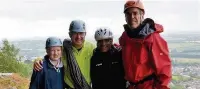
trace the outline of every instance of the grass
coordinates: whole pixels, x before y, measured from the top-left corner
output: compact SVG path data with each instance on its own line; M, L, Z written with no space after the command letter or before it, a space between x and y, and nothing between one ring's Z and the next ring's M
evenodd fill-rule
M180 85L177 85L170 87L170 89L184 89L184 87Z
M10 76L8 76L0 77L0 89L28 89L29 88L29 84L30 82L28 78L23 77L18 74L14 74Z
M190 77L187 77L179 75L173 75L172 78L173 81L177 82L182 81L186 81L190 80Z

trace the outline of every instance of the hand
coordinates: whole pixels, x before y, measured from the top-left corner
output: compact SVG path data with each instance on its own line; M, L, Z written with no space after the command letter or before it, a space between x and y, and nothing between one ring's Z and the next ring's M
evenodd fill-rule
M123 48L118 44L115 43L113 44L115 48L119 51Z
M33 65L34 70L37 71L41 71L43 67L42 68L43 61L41 60L36 60Z
M72 49L72 43L70 39L65 39L63 43L64 48L68 49Z

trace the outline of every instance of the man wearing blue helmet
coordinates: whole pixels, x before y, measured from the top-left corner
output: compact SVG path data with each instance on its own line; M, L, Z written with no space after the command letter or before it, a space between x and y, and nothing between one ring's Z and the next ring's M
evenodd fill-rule
M85 42L86 30L85 22L84 22L80 20L73 20L70 24L69 31L69 35L71 39L65 39L63 43L63 50L62 61L64 65L64 80L66 84L67 89L91 89L90 85L91 81L90 76L90 60L93 53L93 49L96 47L94 45L86 41ZM34 69L39 71L42 68L40 63L43 61L36 61L34 64Z
M33 71L33 73L32 75L29 89L64 89L63 70L63 63L61 62L62 48L62 43L60 39L55 37L51 37L46 40L46 49L47 55L44 57L43 62L43 66L42 64L43 70L41 71Z

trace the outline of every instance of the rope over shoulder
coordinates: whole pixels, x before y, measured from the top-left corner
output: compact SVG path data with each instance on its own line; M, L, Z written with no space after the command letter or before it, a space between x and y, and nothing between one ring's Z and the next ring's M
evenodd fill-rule
M66 63L67 61L67 66L70 72L70 75L74 84L75 89L92 89L91 87L87 82L83 75L77 62L73 53L72 44L71 40L69 39L65 39L63 43L63 45L65 53L64 56L65 54L67 58Z

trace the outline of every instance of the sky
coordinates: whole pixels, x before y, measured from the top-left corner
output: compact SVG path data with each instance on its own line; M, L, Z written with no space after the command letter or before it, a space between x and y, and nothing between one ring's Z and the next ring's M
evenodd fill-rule
M86 38L94 37L95 30L99 27L109 27L116 37L119 37L124 30L123 28L123 24L126 24L123 11L123 7L126 0L0 0L0 39L4 39L4 38L13 40L18 39L23 39L37 37L46 37L51 36L64 37L68 37L68 31L69 25L71 21L76 19L80 19L86 22L87 34ZM181 32L200 32L200 0L143 0L145 8L145 17L154 19L155 22L163 25L165 30L163 34L167 34Z

